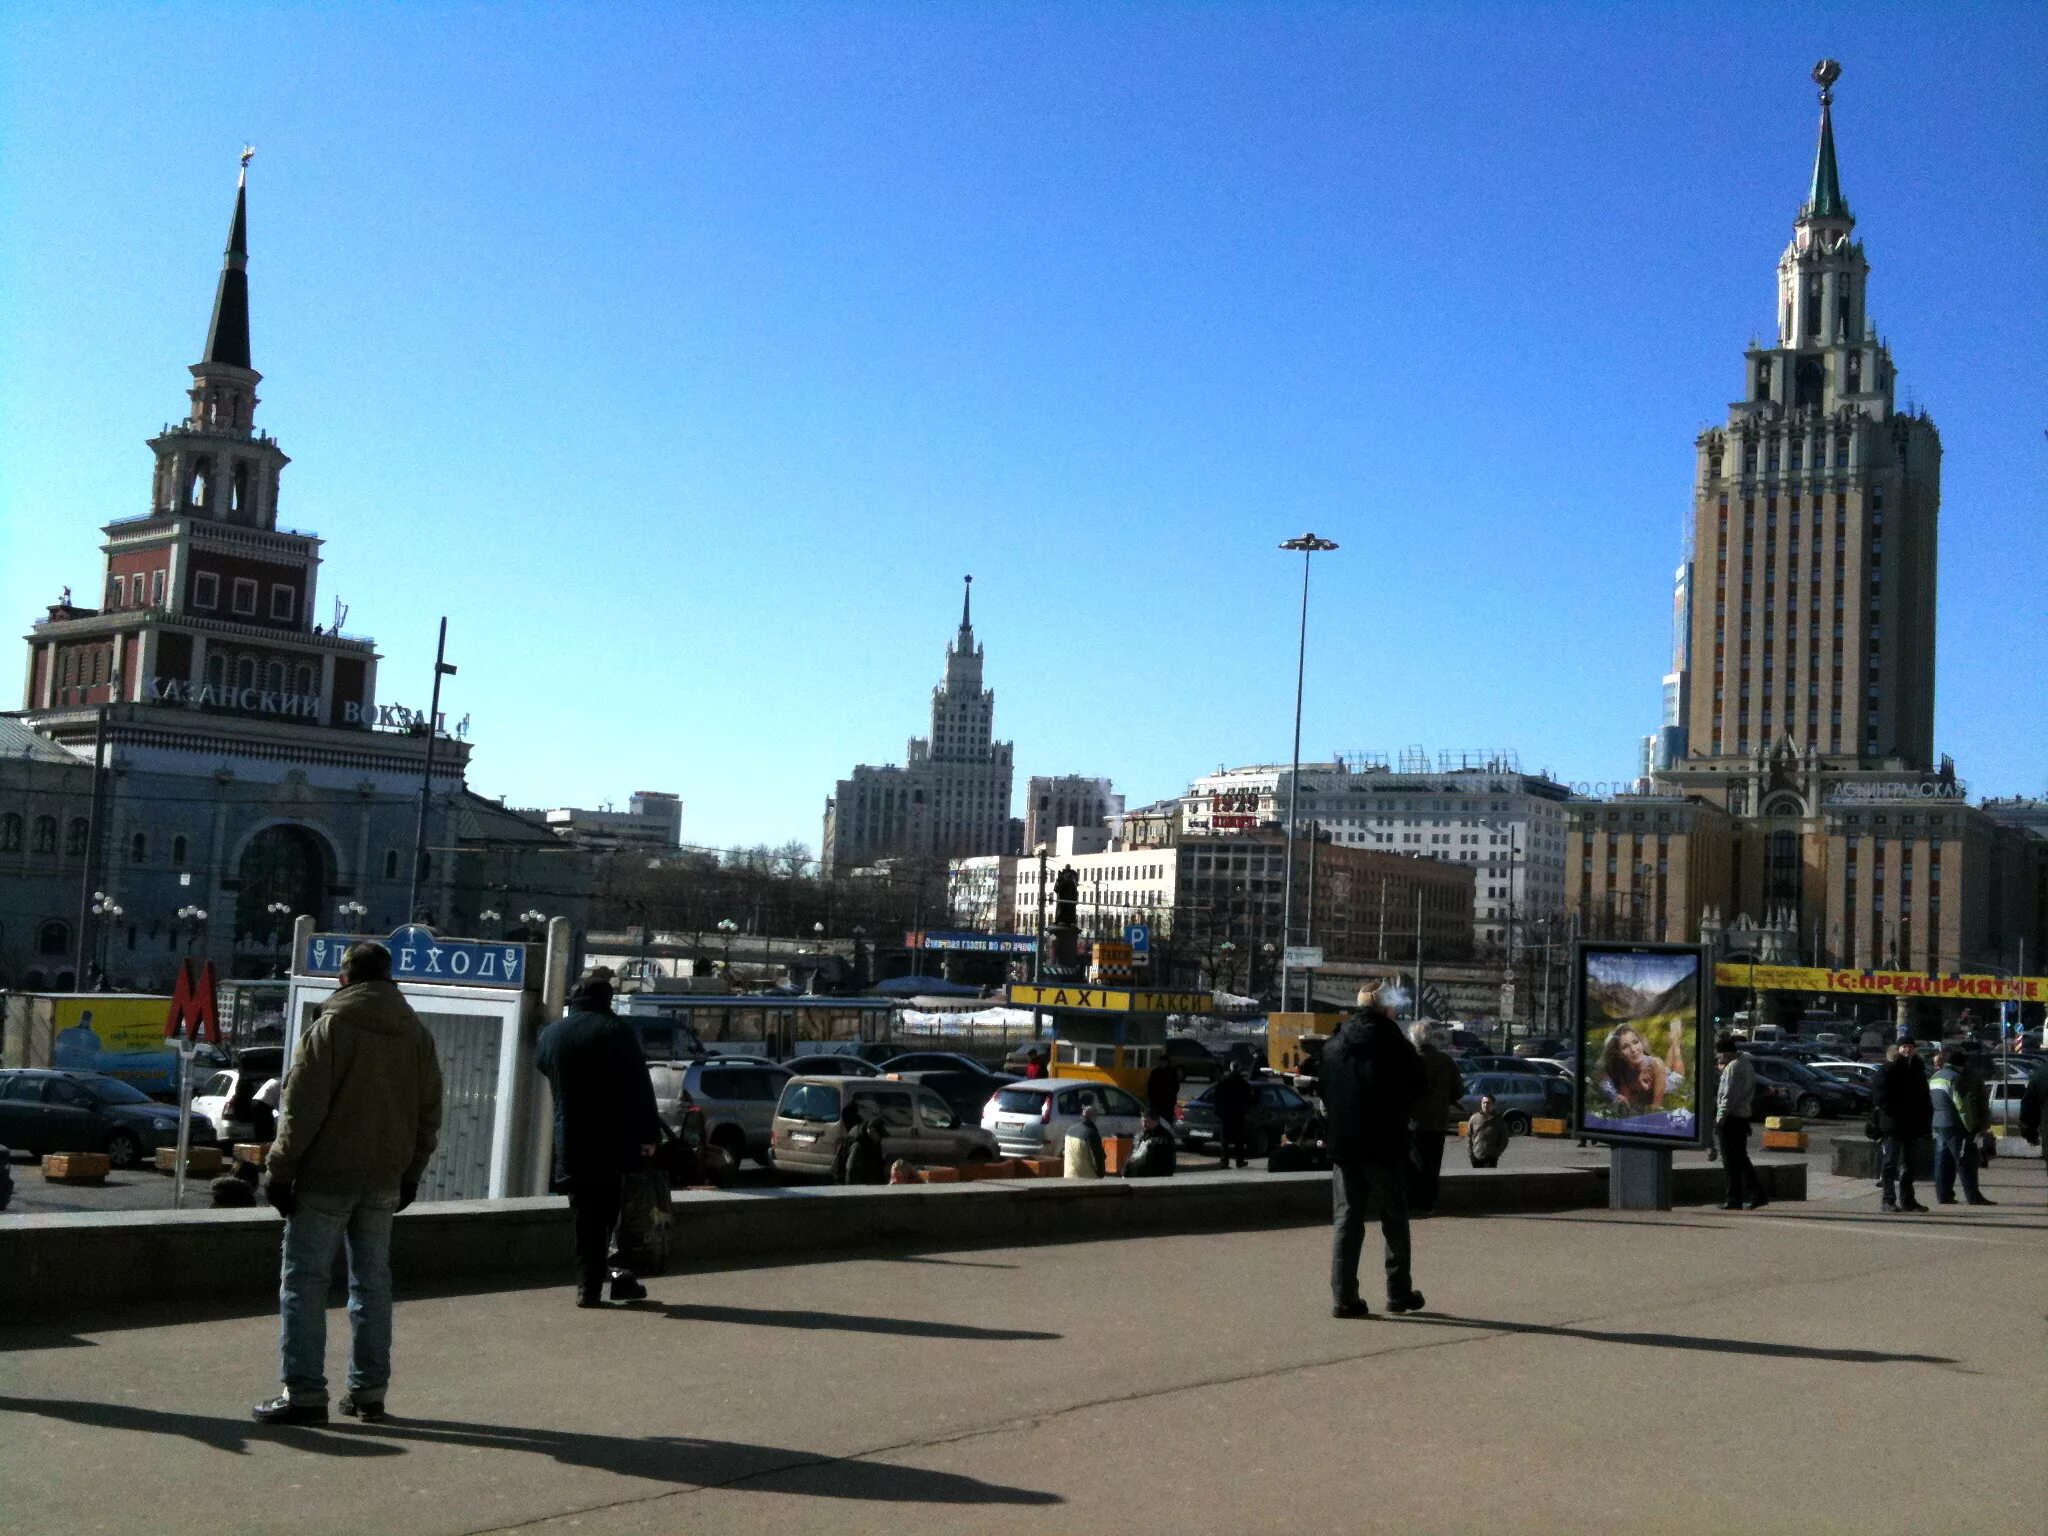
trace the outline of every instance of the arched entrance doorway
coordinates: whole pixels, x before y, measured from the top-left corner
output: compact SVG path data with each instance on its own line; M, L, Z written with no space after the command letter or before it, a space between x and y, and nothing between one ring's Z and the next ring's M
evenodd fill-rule
M245 847L237 869L239 879L234 922L236 943L275 944L280 934L288 938L291 920L298 915L311 915L317 923L324 920L329 861L325 840L306 826L281 823L261 830ZM279 902L289 908L288 914L275 914L268 909Z

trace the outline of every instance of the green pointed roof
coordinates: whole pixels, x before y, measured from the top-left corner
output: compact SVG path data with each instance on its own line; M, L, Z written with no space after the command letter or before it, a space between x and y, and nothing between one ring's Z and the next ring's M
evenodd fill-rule
M246 270L247 259L246 206L246 159L238 185L232 220L202 362L221 365L250 370L249 303Z
M1851 215L1841 192L1829 104L1823 101L1819 140L1807 211L1810 217L1848 219Z

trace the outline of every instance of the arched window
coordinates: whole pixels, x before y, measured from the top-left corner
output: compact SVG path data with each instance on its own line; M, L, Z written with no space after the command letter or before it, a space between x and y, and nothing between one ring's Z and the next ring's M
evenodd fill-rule
M22 846L24 833L24 819L17 813L7 813L0 816L0 852L19 852Z
M147 857L147 834L139 831L132 835L129 847L129 862L138 864L145 862Z
M225 688L227 681L227 658L220 653L216 652L209 656L206 665L206 680L209 685L216 688Z
M386 852L384 873L385 879L396 879L398 874L398 864L399 856L397 851L393 849Z
M187 504L194 508L207 508L212 500L213 464L211 458L203 457L195 461L191 477Z
M234 467L230 491L230 513L238 515L243 513L248 509L249 497L249 466L247 461L238 460Z
M70 951L70 929L62 919L48 919L41 924L38 933L37 953L43 956L63 956Z
M71 820L67 829L65 844L65 855L74 857L81 856L86 852L89 835L89 824L86 818L78 817Z
M303 696L311 696L315 690L314 672L310 665L302 664L296 669L294 684L295 692Z
M265 669L264 686L269 691L280 692L284 690L286 679L286 669L282 661L272 660Z
M36 819L33 851L38 854L54 854L56 850L58 826L56 818L52 816L41 816Z
M188 844L187 838L183 835L173 837L171 855L172 863L181 865L187 860Z
M243 656L236 663L236 685L238 689L250 689L256 687L257 671L257 664L253 657Z

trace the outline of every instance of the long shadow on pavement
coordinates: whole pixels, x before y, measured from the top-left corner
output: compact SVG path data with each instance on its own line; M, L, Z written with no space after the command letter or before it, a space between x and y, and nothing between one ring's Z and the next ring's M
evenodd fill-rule
M260 1426L248 1420L92 1402L0 1396L0 1411L34 1414L83 1426L170 1435L233 1454L246 1454L253 1442L272 1442L323 1455L346 1457L402 1456L412 1443L545 1455L564 1465L692 1487L728 1487L757 1483L765 1491L862 1500L967 1504L1047 1505L1063 1502L1058 1494L985 1482L970 1476L864 1460L849 1460L794 1449L689 1437L625 1437L449 1420L390 1418L377 1425L281 1428Z
M1750 1354L1769 1358L1870 1364L1903 1363L1961 1366L1953 1357L1851 1348L1824 1348L1752 1340L1653 1332L1628 1332L1517 1321L1470 1318L1426 1312L1395 1320L1470 1329L1578 1339L1594 1342L1723 1353Z
M1060 1339L1062 1334L1037 1330L998 1328L812 1310L756 1308L706 1304L679 1303L666 1305L661 1309L673 1320L715 1322L806 1330L848 1331L912 1337L979 1341L1048 1341Z

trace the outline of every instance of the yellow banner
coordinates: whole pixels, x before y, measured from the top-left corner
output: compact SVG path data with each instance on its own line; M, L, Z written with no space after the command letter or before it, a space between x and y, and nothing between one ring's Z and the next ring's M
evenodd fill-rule
M1906 996L1994 1002L2022 997L2029 1002L2048 1002L2048 977L2010 978L1985 974L1928 975L1921 972L1840 970L1823 968L1717 963L1715 980L1719 987L1765 991L1827 992L1875 996Z
M1080 1011L1130 1013L1210 1013L1213 1009L1213 996L1204 992L1181 992L1096 986L1013 984L1008 989L1008 1001L1014 1006L1070 1009Z

